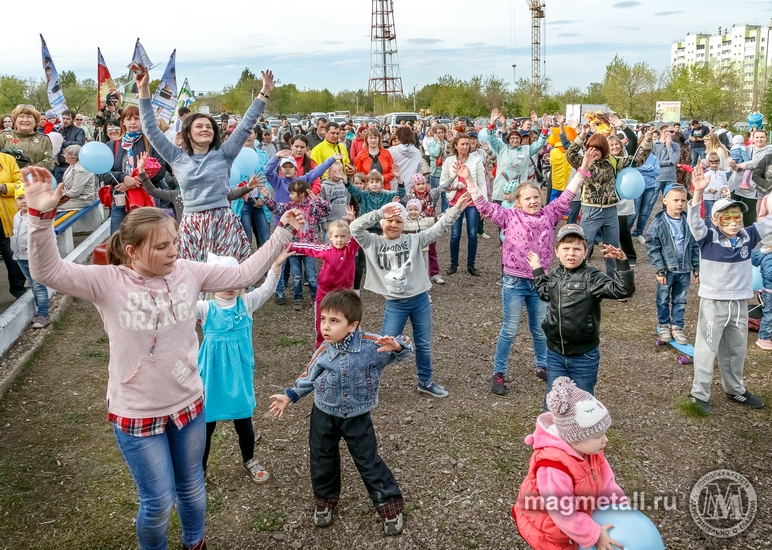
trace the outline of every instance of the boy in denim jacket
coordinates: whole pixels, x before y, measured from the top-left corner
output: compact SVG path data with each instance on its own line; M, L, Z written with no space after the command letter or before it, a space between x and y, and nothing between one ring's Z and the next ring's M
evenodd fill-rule
M687 344L688 341L684 333L684 318L687 294L692 273L699 284L699 248L690 230L683 213L688 201L686 188L677 184L668 184L664 190L664 199L665 209L654 217L649 227L646 239L646 251L655 270L658 285L656 300L658 320L658 337L663 342L670 342L672 338L679 344Z
M406 337L379 336L362 332L359 328L363 311L361 299L351 289L327 293L321 304L320 327L324 342L316 351L304 374L297 379L293 387L271 397L270 411L278 419L289 405L314 390L314 405L311 413L309 442L311 479L316 506L314 514L315 524L320 527L330 526L339 499L341 479L340 468L339 441L345 439L353 459L377 511L383 520L385 535L397 535L402 531L404 502L400 489L391 471L379 456L370 411L377 406L379 382L384 367L391 363L408 359L413 349Z

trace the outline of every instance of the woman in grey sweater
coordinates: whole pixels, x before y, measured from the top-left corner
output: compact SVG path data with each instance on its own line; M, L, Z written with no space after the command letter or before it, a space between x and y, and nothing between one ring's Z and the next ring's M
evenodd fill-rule
M153 146L172 168L179 184L184 209L179 229L180 244L179 253L182 258L198 261L205 261L208 252L237 258L241 262L249 257L250 246L240 221L229 207L228 194L230 190L229 181L231 166L263 110L274 86L274 79L271 71L262 72L263 87L226 143L222 141L219 127L209 115L195 114L186 119L182 128L183 148L178 147L168 141L157 127L149 89L149 80L147 72L137 76L140 114L147 137Z

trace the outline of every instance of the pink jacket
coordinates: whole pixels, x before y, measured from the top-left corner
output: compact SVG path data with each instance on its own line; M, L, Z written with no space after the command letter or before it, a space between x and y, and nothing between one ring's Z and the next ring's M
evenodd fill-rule
M318 282L317 299L334 290L352 288L355 274L356 255L359 250L359 245L352 237L342 250L337 249L330 244L318 244L296 243L291 244L291 250L299 254L323 260L323 264L318 276Z
M596 455L581 456L567 443L559 437L553 423L552 414L547 412L538 417L534 433L525 438L525 444L533 446L534 452L530 462L528 475L522 483L517 504L513 505L512 513L521 536L533 547L543 550L576 548L576 544L588 548L594 546L600 535L600 526L592 520L591 514L595 507L593 502L600 497L608 497L610 503L627 506L627 500L621 488L616 484L614 475L602 451ZM532 505L526 505L528 497L553 498L562 504L560 509L550 509L548 501L544 509L538 510ZM561 497L574 496L572 504L573 513L568 513ZM594 497L586 501L577 497Z
M191 404L203 394L203 386L197 371L198 339L196 332L196 302L200 292L212 292L244 288L257 281L270 267L272 262L291 239L293 234L285 229L277 229L267 243L239 267L226 267L177 259L169 276L144 278L127 266L79 265L64 261L60 258L51 221L29 215L29 230L30 270L35 280L59 291L94 303L102 318L109 341L110 353L107 403L109 412L125 418L152 418L172 414ZM156 330L155 347L151 355Z
M504 274L525 279L533 279L532 270L527 261L529 250L538 253L542 265L547 273L552 260L556 225L568 211L575 192L565 191L558 198L544 207L535 215L530 215L515 207L506 208L479 197L473 201L479 212L489 218L495 224L504 230L505 236L502 251Z

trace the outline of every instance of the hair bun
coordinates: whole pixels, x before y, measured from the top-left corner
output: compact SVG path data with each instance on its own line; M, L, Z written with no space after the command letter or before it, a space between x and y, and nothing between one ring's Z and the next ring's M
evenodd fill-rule
M570 391L576 388L576 384L568 377L563 376L558 378L553 382L552 391L548 394L546 399L549 411L562 415L567 413L571 405L570 400Z

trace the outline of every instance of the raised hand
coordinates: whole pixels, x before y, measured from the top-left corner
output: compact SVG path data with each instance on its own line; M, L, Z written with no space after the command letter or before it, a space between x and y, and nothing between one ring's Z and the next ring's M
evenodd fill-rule
M587 136L588 132L592 129L589 123L583 123L581 127L581 131L580 134L583 139Z
M349 204L346 208L346 215L343 217L348 220L350 221L348 222L352 222L356 219L356 215L354 207L350 205Z
M137 156L136 165L139 174L145 173L145 168L146 160L148 156L148 152L142 152Z
M585 152L582 162L581 169L588 171L594 162L601 158L601 152L597 148L593 147L588 147Z
M490 124L494 124L497 119L499 118L500 114L499 110L498 108L494 108L491 112L490 119Z
M550 127L549 115L545 113L542 117L542 122L541 127L542 129L546 129Z
M275 418L280 419L283 415L284 412L291 402L290 398L285 394L275 394L270 396L271 401L272 401L270 406L269 411Z
M47 212L53 210L59 204L64 191L64 184L59 183L55 192L52 188L51 181L51 172L44 168L35 166L31 166L22 170L25 179L24 183L25 187L25 197L28 208L32 208L41 212Z
M261 71L262 82L263 84L261 92L265 95L270 95L271 91L275 88L274 76L271 70Z
M624 253L621 249L608 244L603 244L603 250L604 258L609 259L623 260L628 259Z
M401 174L401 173L399 168L397 164L395 163L393 166L392 171L394 178L396 178L399 182Z
M692 172L692 184L694 188L695 192L700 191L704 191L707 187L709 183L709 179L705 177L703 168L701 163L697 163Z
M527 261L532 270L538 269L542 267L540 261L538 254L530 250L527 257Z
M375 344L381 346L375 350L378 352L384 352L401 351L403 348L403 346L397 342L395 338L391 336L380 336L375 342Z
M304 220L303 215L301 211L296 209L288 209L282 216L280 220L283 224L292 226L296 231L301 231L304 226Z
M624 126L624 122L618 117L619 116L613 113L609 115L609 122L614 126L618 128L622 128Z
M310 201L314 202L317 198L317 195L312 192L311 189L307 189L306 192L307 195Z
M149 80L149 76L147 68L143 67L141 68L143 69L142 73L136 75L136 82L138 93L139 98L145 99L150 98Z
M556 124L559 126L563 126L565 121L565 117L561 114L557 112L554 116Z
M459 161L455 161L453 165L453 169L456 173L458 177L463 178L468 181L468 180L472 179L470 170L467 166Z
M335 152L333 156L333 159L334 157L336 161L340 161L343 158L341 153L339 152Z
M454 206L462 213L464 209L472 203L472 198L469 192L464 192Z
M281 150L276 153L276 156L281 158L285 158L289 157L292 153L291 154L291 150L287 149L283 150Z
M383 206L382 209L384 219L388 219L392 218L401 217L402 213L402 209L396 204L389 203Z
M532 110L530 113L530 119L533 123L537 123L538 121L538 116L536 112Z

